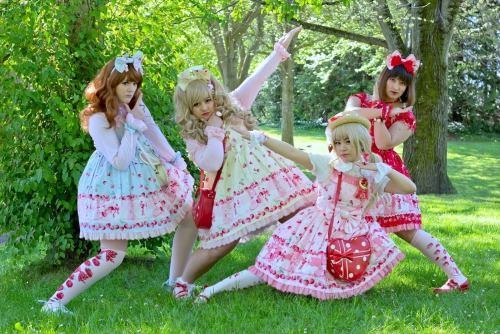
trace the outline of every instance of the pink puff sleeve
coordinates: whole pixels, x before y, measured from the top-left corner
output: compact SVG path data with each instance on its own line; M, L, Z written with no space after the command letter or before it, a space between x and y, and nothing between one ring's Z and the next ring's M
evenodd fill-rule
M290 56L290 55L282 45L276 42L275 51L270 54L257 68L250 77L249 77L236 89L231 93L232 97L236 99L241 107L245 110L249 110L253 103L263 84L275 70L281 62Z
M371 96L365 93L357 93L359 94L354 94L348 97L348 99L352 97L355 97L359 99L361 103L360 107L367 107L371 100Z
M208 139L207 145L201 144L195 140L186 139L186 145L191 159L198 167L209 173L218 171L222 165L224 157L224 154L222 141L225 135L225 131L224 129L211 126L207 126L204 133L207 135Z
M394 123L399 121L404 123L408 125L409 128L413 133L416 129L416 120L414 115L412 111L408 111L408 112L401 113L397 115L392 118L393 122Z
M104 113L96 113L89 117L89 132L94 142L96 149L103 154L107 161L115 168L119 170L126 170L135 155L137 139L141 132L139 128L144 128L145 126L143 122L135 119L128 121L125 125L126 130L120 142L114 128L111 127Z

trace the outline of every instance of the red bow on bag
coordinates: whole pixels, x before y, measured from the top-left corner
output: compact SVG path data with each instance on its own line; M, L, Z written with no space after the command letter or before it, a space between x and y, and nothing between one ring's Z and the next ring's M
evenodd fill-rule
M334 277L346 281L356 281L361 277L370 263L371 249L370 243L367 237L363 236L359 236L348 240L340 239L330 239L327 251L327 268Z
M395 67L401 65L405 66L405 70L413 76L415 76L415 73L418 69L420 65L420 61L416 59L414 55L410 54L407 58L402 58L400 53L396 50L390 55L386 58L386 64L388 69L391 70Z

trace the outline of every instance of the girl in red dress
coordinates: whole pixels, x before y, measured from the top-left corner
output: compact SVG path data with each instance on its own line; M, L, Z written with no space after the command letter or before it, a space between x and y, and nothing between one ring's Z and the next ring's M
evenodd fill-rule
M411 54L404 60L397 50L386 58L386 66L379 76L375 87L373 96L363 93L350 96L345 109L346 112L355 112L369 120L373 124L370 131L372 138L372 152L381 156L383 161L399 172L409 177L409 174L400 156L394 151L394 147L402 143L414 133L416 126L415 118L412 112L412 107L415 101L415 73L421 63ZM422 229L421 213L417 196L413 193L408 195L390 194L391 200L380 205L377 220L387 232L392 232L419 250L429 259L441 268L448 275L448 280L442 287L434 289L434 293L439 293L468 290L469 286L467 278L463 275L454 261L440 242Z

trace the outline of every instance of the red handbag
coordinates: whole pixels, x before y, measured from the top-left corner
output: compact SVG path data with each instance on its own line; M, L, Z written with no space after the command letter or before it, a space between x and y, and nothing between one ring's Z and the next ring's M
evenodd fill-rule
M337 238L332 239L331 235L335 211L339 196L342 177L342 172L339 175L335 199L335 206L329 229L327 251L327 269L333 277L345 281L349 281L349 282L358 280L366 270L370 262L371 250L371 246L369 240L366 236L359 236L348 240Z
M204 171L200 169L200 181L199 186L195 194L195 198L193 204L193 216L195 224L198 228L203 229L210 229L212 225L212 215L215 197L216 195L215 188L221 174L222 166L217 173L215 180L211 189L207 188L202 188L203 184L204 176Z
M203 188L204 176L204 171L200 169L200 180L199 185L194 197L193 206L193 216L195 224L198 228L203 229L210 229L212 225L212 217L214 202L216 194L215 189L221 174L222 166L217 173L213 184L211 189L207 188ZM227 133L222 143L223 145L223 150L225 153L225 142L227 137Z

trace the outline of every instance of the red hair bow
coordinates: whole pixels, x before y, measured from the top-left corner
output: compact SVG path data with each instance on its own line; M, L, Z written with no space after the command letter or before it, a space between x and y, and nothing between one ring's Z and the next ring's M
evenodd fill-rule
M414 55L410 54L407 58L402 58L400 53L396 50L390 55L386 58L386 64L388 69L391 70L395 67L399 65L403 65L405 68L405 70L413 76L415 76L415 73L418 69L420 65L420 61L416 59Z

